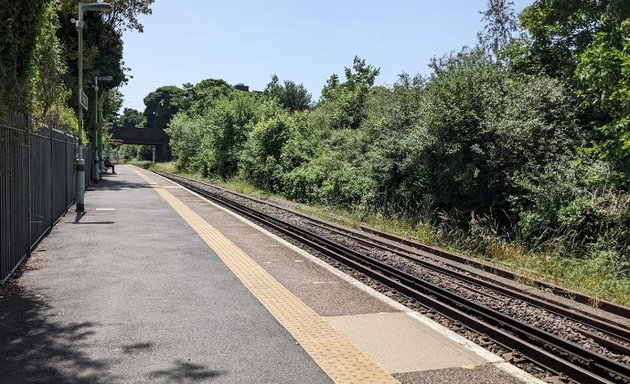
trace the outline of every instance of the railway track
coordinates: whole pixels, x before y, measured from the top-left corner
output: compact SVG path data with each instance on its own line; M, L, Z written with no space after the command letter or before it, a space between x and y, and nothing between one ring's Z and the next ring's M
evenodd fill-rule
M605 318L577 311L535 296L477 274L430 261L418 254L384 241L314 219L274 205L278 209L284 209L309 221L311 228L305 228L256 209L212 191L218 188L209 184L170 174L160 174L244 216L254 220L323 254L438 312L442 315L459 322L475 332L486 335L507 350L516 350L533 362L559 375L565 375L575 382L584 383L630 383L630 347L630 329ZM565 318L575 327L584 327L581 332L608 352L601 353L498 310L483 300L471 300L471 295L507 305L515 299ZM350 238L361 247L385 250L420 266L428 272L421 276L368 255L331 238L321 235L323 230L342 238ZM458 280L461 288L453 289L436 284L435 280L445 278ZM241 198L250 199L239 194Z
M534 279L514 274L514 273L498 267L474 260L436 248L424 245L415 241L403 238L365 226L361 226L361 230L405 245L455 262L467 264L484 271L512 280L517 280L533 286L579 303L594 307L609 313L627 318L630 318L630 308L626 307L604 300L594 298L583 294Z
M506 296L518 299L574 321L579 324L583 324L608 336L610 340L591 333L590 337L600 343L625 355L630 355L630 329L607 318L584 312L560 303L551 301L532 292L527 292L504 283L489 279L487 275L482 275L450 265L448 267L424 258L419 254L405 250L394 245L347 230L332 226L325 229L343 236L347 236L362 244L383 249L410 260L432 271L498 292ZM610 339L618 339L622 344L614 342ZM326 227L316 223L312 225Z

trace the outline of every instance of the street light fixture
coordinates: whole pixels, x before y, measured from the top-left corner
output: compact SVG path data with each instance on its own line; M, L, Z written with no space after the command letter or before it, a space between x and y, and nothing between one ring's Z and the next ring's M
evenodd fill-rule
M95 96L95 113L94 142L94 158L93 173L94 177L93 178L95 182L100 181L101 177L101 143L101 130L99 122L99 115L98 92L98 81L112 81L114 77L110 76L95 76L94 82Z
M92 11L95 12L109 12L112 8L111 4L105 3L94 3L84 4L80 2L78 10L78 19L76 22L76 27L78 34L78 101L79 145L78 158L76 162L76 210L78 212L83 212L85 208L84 205L85 183L85 161L83 158L82 136L83 126L83 108L87 109L87 97L83 91L83 42L84 12Z

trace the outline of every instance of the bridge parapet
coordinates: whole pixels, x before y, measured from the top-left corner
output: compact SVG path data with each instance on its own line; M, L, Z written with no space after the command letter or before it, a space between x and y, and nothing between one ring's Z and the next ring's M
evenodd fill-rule
M168 135L164 131L164 129L148 128L130 128L114 127L109 130L112 136L112 140L124 144L153 145L156 147L156 161L162 162L165 161L170 161L172 157L170 148Z

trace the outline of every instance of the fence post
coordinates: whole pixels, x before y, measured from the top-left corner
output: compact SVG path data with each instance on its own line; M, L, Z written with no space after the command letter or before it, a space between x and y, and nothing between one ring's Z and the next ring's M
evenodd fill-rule
M54 224L55 218L55 187L53 170L54 168L53 161L54 163L54 131L52 127L49 127L50 133L50 164L51 186L51 192L50 196L51 200L50 207L51 205L51 220L50 225L51 231Z
M29 116L23 120L25 120L28 149L28 172L29 204L29 209L28 213L29 241L28 252L29 258L31 255L31 247L33 243L33 230L32 226L33 216L33 192L32 183L33 183L31 170L32 150L31 126L32 122Z
M67 205L68 196L68 177L67 166L68 168L67 159L67 136L68 135L64 134L63 139L63 150L64 178L65 182L64 187L64 206L67 210L68 204Z
M67 208L68 206L67 199L68 201L68 167L67 160L68 156L67 151L67 142L68 138L66 134L64 134L64 167L65 179L64 192L65 190L64 199L64 207Z

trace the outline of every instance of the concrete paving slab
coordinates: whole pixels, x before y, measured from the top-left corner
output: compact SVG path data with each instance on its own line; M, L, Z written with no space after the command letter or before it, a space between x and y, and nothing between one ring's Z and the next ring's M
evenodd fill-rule
M441 335L428 329L404 313L375 313L362 315L327 317L326 320L352 340L375 359L390 372L396 373L422 371L485 364L487 361Z
M442 369L419 372L393 374L402 384L498 384L522 384L522 381L502 371L493 365L483 365L481 366Z

